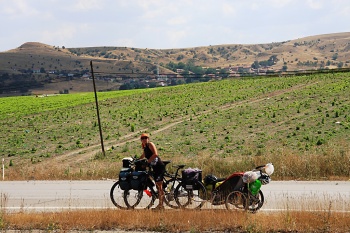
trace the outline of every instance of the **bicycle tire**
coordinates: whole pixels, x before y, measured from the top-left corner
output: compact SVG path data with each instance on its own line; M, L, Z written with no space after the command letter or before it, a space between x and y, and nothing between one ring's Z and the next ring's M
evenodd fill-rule
M141 209L148 209L153 205L156 198L154 194L153 193L149 191L149 193L152 195L145 194L145 190L135 190L129 189L131 190L126 190L124 193L124 200L126 204L129 209L134 209L137 207L139 207Z
M247 199L245 194L239 191L233 191L227 195L225 202L226 209L232 211L238 209L244 210L247 205Z
M205 203L207 199L207 194L206 190L204 186L201 181L197 181L192 185L187 185L182 182L176 187L175 192L176 193L175 200L179 207L183 209L200 209Z
M127 209L129 208L125 202L124 195L124 190L121 189L119 183L119 181L116 181L112 186L110 190L110 198L112 202L117 208L122 209Z
M264 203L264 196L262 191L260 189L258 193L258 194L254 196L251 194L248 195L245 207L246 210L252 213L254 213L262 207Z
M176 194L175 190L177 186L181 181L180 179L172 178L170 179L165 181L165 185L163 185L164 189L164 202L170 207L174 209L178 209L179 207L175 199Z

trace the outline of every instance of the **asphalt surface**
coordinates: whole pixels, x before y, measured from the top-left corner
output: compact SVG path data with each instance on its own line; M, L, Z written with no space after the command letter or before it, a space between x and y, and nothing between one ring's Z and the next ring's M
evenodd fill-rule
M84 209L99 209L116 208L111 201L109 195L110 189L114 182L113 180L83 181L67 181L0 181L1 209L12 212L25 211L41 211L39 212ZM291 211L295 210L314 211L331 211L350 212L350 181L272 181L270 184L262 186L261 190L263 191L265 197L265 201L261 211ZM224 205L218 206L212 206L208 201L203 208L225 208Z

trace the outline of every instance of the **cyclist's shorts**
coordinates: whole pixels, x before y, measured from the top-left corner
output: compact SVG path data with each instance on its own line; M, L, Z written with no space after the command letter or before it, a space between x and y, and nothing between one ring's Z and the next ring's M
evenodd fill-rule
M154 178L155 182L163 181L165 170L165 165L162 163L157 163L156 165L152 166L154 174Z

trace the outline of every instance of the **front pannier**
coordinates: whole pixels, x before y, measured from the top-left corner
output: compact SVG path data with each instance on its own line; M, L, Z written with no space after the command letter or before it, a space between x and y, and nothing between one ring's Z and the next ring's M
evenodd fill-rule
M197 184L199 183L197 181L201 182L202 180L202 170L189 168L182 171L182 173L183 184L186 188L191 189L197 189L199 188Z
M147 178L148 176L146 172L144 171L133 171L131 175L131 179L130 186L131 184L131 189L138 190L142 190L146 189L147 183Z
M124 190L129 190L130 188L131 175L133 170L130 168L125 168L121 169L121 170L119 174L119 184L121 189Z

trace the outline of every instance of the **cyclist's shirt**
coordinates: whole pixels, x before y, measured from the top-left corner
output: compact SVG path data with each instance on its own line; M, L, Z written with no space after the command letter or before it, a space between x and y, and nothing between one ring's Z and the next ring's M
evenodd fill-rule
M154 174L154 178L156 182L164 180L163 179L163 178L165 170L165 166L164 164L161 160L159 156L158 156L151 162L151 166L153 167ZM151 158L151 157L153 154L152 150L149 147L149 145L148 142L144 148L145 157L148 159Z
M149 148L149 144L148 142L144 148L145 156L147 159L151 159L149 158L151 157L153 153L151 149Z

